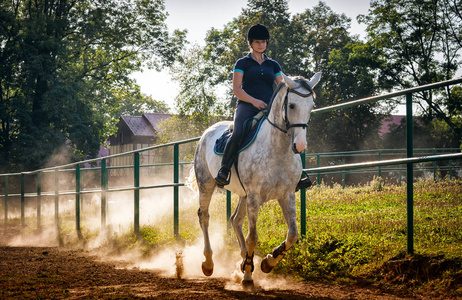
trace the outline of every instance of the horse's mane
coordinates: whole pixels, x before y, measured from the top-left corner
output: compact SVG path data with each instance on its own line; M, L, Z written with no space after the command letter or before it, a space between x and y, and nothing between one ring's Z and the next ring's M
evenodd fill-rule
M276 96L279 92L281 88L285 85L285 82L281 82L274 91L272 95L271 99L266 109L268 114L271 110L272 105L274 100ZM302 76L297 76L292 78L295 82L299 83L305 88L311 91L312 91L312 89L308 83L307 79Z
M274 100L276 96L280 90L285 84L284 82L281 82L274 91L272 95L271 99L266 109L267 113L268 113L268 115L271 110L272 105Z

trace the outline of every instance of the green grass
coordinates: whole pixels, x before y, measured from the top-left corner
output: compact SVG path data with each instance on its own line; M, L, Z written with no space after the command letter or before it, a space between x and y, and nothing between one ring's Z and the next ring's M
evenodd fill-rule
M454 285L459 286L459 294L462 289L462 230L462 180L451 181L419 181L414 186L414 257L406 256L407 248L407 229L406 186L380 186L375 182L363 187L341 189L340 185L329 188L323 185L315 187L307 192L307 235L293 247L275 268L275 273L288 273L304 280L321 280L339 282L360 278L371 278L379 281L386 271L387 261L399 259L420 260L419 268L429 261L442 266L439 283L429 279L427 275L418 275L407 283L412 282L421 288L430 284L439 288L449 288ZM277 203L270 202L261 210L259 226L259 254L269 253L273 247L277 245L284 236L286 228Z
M330 279L363 275L378 267L388 260L407 250L406 191L406 186L399 187L391 185L378 188L373 182L367 187L341 189L341 187L327 188L323 186L316 187L307 192L307 236L290 251L282 263L277 266L279 270L285 269L305 279L317 278L321 277ZM462 208L462 181L441 181L435 183L431 181L421 181L414 185L414 248L416 254L430 256L441 255L452 258L462 258L462 237L460 229L462 225L462 214L459 213ZM275 245L272 240L262 240L260 242L260 251L266 252ZM270 211L277 210L272 203L267 206ZM283 232L283 225L278 219L277 226Z

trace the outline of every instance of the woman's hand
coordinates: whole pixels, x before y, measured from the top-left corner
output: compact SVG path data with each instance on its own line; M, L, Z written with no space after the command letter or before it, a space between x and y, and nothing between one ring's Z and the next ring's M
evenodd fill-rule
M253 106L260 110L262 110L266 108L267 106L267 104L263 101L256 99L254 99L254 101L252 103Z

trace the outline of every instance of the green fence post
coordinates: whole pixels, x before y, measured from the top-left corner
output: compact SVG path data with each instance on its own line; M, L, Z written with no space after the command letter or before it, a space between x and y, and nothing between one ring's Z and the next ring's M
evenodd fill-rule
M108 180L106 163L106 159L102 159L101 162L101 230L104 231L106 230L107 208L107 198Z
M5 190L4 207L4 227L5 231L6 231L8 223L8 188L9 180L8 176L9 175L5 176Z
M134 188L135 186L134 195L134 231L135 235L139 235L139 198L140 192L138 188L139 188L140 184L140 155L138 152L134 153Z
M231 228L231 219L230 221L231 215L231 192L228 190L226 190L226 209L227 227L228 232Z
M174 187L174 235L176 239L179 239L179 187L176 185ZM174 146L174 173L174 184L179 184L179 144L175 143Z
M20 181L21 207L20 206L21 214L21 230L23 230L25 226L25 189L24 174L21 173L20 177Z
M42 172L39 172L37 175L37 216L37 231L41 232L41 186Z
M407 166L407 250L408 254L414 254L413 235L414 235L413 228L413 167L413 163L408 163ZM409 158L413 157L413 126L412 103L412 94L406 94L406 127L407 149L407 157Z
M55 177L54 183L55 185L55 199L54 197L55 203L55 225L57 229L58 237L59 239L59 171L57 168L54 173Z
M322 181L321 178L320 172L318 172L317 177L317 181L318 185L320 185ZM317 158L317 168L321 167L320 166L320 156L318 153Z
M80 240L82 238L80 222L80 165L76 165L75 170L75 192L76 190L75 199L75 222L77 235Z
M345 172L346 171L342 170L342 189L345 189ZM342 165L346 164L345 163L345 157L346 156L342 155Z
M436 161L433 161L433 180L436 181L436 168L437 164L436 166ZM433 155L436 155L436 150L434 147L433 151Z
M302 237L306 237L306 190L301 188L300 193L300 232ZM300 155L301 156L302 168L305 169L306 163L306 155L304 150Z
M403 166L399 165L399 186L401 186L402 182L402 167Z
M378 154L378 161L382 161L381 160L382 153L379 149ZM378 168L378 176L381 177L382 177L382 172L381 172L382 170L380 166Z

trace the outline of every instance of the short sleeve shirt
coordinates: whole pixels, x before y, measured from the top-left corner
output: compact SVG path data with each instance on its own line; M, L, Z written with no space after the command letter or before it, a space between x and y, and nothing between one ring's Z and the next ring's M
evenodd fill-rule
M273 92L273 84L276 76L281 75L281 68L278 62L269 58L265 54L265 59L261 65L253 59L250 54L238 60L235 65L234 72L239 72L243 73L242 89L251 96L264 102L269 103Z

